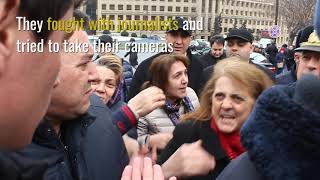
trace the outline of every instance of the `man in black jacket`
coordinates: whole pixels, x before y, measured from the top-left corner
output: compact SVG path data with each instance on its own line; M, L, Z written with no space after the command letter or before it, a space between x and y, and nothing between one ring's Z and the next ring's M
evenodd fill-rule
M60 57L59 53L50 53L47 45L49 41L60 43L69 36L67 33L62 31L49 31L47 27L47 19L50 17L56 20L66 20L71 18L74 7L78 6L81 1L71 0L49 0L45 1L41 0L2 0L0 4L1 11L0 16L0 81L1 85L0 92L0 149L15 150L26 146L31 143L32 136L36 128L47 109L49 102L52 88L58 84L56 80L60 66ZM43 162L37 162L17 156L11 156L8 152L0 151L0 179L10 180L17 179L41 179L47 167ZM39 43L43 39L43 51L35 53L28 52L25 48L23 53L20 45L19 47L21 52L18 52L17 43L24 43L28 41L30 43ZM32 20L38 20L38 22L43 23L41 29L38 25L36 30L27 29L23 29L24 25L28 24Z
M226 56L229 57L234 56L238 56L249 63L253 63L250 58L250 54L253 52L253 47L252 43L254 39L252 35L248 30L244 29L234 29L229 32L229 33L225 39L227 41L226 52ZM199 83L200 92L210 78L213 73L213 66L209 66L203 70ZM264 71L270 78L270 79L275 80L275 77L273 73L268 69L262 66L258 65L255 64L258 68Z
M1 85L0 92L0 148L5 149L15 149L23 147L31 142L33 132L43 116L49 103L50 93L53 87L59 70L60 64L59 53L49 53L48 41L60 43L65 39L68 34L62 31L49 31L47 27L47 19L50 17L57 20L61 19L66 20L71 18L73 12L75 0L69 0L65 1L61 0L56 1L52 0L46 2L39 0L21 0L20 5L18 0L5 0L0 3L1 12L0 17L0 81ZM40 43L42 39L44 44L43 52L35 53L27 52L27 48L20 44L29 41L29 43ZM35 31L23 28L26 24L30 23L30 20L37 20L42 22L42 28L38 27Z
M123 115L118 118L114 122L113 116L109 109L100 101L99 97L92 95L93 90L89 84L97 78L97 74L95 66L91 60L93 56L93 48L90 46L88 53L84 52L65 52L61 54L62 62L59 77L60 81L59 85L55 87L52 94L51 103L44 119L37 129L33 137L33 142L29 147L12 154L15 156L45 161L49 167L45 177L50 180L68 180L77 179L81 180L90 179L94 180L107 179L120 179L121 173L126 165L129 163L128 154L121 135L135 125L138 118L158 107L156 101L163 101L159 106L164 104L164 94L161 98L161 90L155 92L136 100L136 96L127 106L122 106L121 111L125 111L129 119L126 122ZM84 31L75 31L68 41L71 43L89 43L87 35Z
M202 69L202 65L199 60L195 55L192 55L189 49L189 45L192 39L192 35L190 30L183 30L183 19L179 18L175 21L178 21L178 30L171 30L167 31L166 38L166 43L172 43L173 47L173 52L185 55L189 58L189 62L188 73L189 82L188 86L197 92L199 87L198 86L198 77L200 73L201 75ZM145 81L148 81L149 76L149 68L154 59L159 56L167 53L159 53L143 61L138 67L134 75L129 92L129 100L141 91L141 87Z
M200 57L200 60L204 68L214 65L220 60L225 58L226 56L224 52L224 45L225 41L222 35L216 35L210 38L210 44L211 50L206 54Z
M266 52L269 56L269 62L270 62L275 66L276 66L276 62L275 59L276 55L278 52L278 50L276 46L275 42L272 42L265 50Z
M297 81L297 71L302 71L307 67L304 65L304 61L302 61L302 52L300 51L295 51L294 54L294 60L295 62L289 70L289 71L282 74L277 75L276 78L276 83L279 84L289 84ZM296 48L299 48L301 43L307 42L310 35L314 30L313 24L300 30L296 38ZM302 63L302 64L300 67L299 64Z

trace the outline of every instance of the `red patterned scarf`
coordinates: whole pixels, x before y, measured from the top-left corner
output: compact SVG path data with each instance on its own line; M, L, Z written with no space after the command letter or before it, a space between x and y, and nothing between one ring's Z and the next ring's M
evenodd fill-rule
M222 133L218 128L216 124L214 119L212 119L211 122L211 128L216 132L218 136L223 149L231 160L236 158L244 152L245 152L245 150L243 146L241 145L240 140L240 136L239 131L229 134Z

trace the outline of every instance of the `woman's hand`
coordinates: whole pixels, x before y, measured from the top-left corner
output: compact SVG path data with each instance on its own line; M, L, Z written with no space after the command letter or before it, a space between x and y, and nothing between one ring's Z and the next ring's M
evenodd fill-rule
M172 138L173 137L172 133L160 133L152 135L149 138L149 144L151 147L155 147L159 149L164 149L167 144Z
M130 165L126 166L126 167L123 172L121 180L164 180L164 176L161 167L158 165L152 165L152 162L150 158L146 158L138 157L139 158L135 158L132 166ZM175 176L168 179L171 180L176 180Z
M215 168L216 164L215 158L211 155L205 150L203 148L201 145L201 140L197 140L199 141L189 144L185 144L180 147L162 166L162 167L165 177L169 177L173 176L180 177L187 177L201 175L205 175Z

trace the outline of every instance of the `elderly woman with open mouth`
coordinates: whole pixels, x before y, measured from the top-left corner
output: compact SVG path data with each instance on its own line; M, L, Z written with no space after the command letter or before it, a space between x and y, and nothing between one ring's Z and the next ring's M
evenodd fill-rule
M231 57L217 63L214 70L214 74L205 86L200 98L200 108L194 112L185 115L181 118L184 122L177 125L173 133L173 137L161 154L158 160L159 164L169 163L168 159L181 146L186 143L191 143L202 139L202 146L208 153L214 157L215 161L215 167L207 174L200 176L187 177L189 172L183 172L179 167L179 162L175 162L172 170L173 175L164 170L165 174L179 178L198 179L202 180L207 179L214 180L229 162L237 157L245 151L244 147L241 145L239 131L242 125L249 115L254 105L257 98L264 90L272 85L272 81L264 72L253 65L241 60L237 57Z

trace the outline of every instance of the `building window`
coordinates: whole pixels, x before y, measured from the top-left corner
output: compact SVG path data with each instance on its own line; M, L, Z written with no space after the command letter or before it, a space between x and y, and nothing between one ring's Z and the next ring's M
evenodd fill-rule
M184 12L188 12L188 7L184 7Z
M176 0L176 2L181 2L181 0Z
M243 15L243 11L240 11L240 15L242 16Z
M123 5L118 5L118 10L123 10Z
M183 1L188 3L188 0L185 0Z
M109 18L109 20L115 20L115 15L110 15Z
M246 10L245 12L245 16L248 16L248 12Z
M139 15L135 15L135 20L140 20L140 16Z
M234 11L236 12L236 15L238 15L238 10Z
M156 11L156 6L152 6L151 10L152 8L152 11Z
M135 10L140 10L140 5L135 5Z
M253 21L253 25L256 25L256 21Z
M226 8L225 13L228 14L229 12L228 8L227 10Z
M126 15L126 20L131 20L131 15Z
M131 5L127 5L127 10L132 10L132 6Z
M251 25L251 20L250 21L249 19L248 24Z
M196 12L196 8L194 7L192 7L191 10L192 12Z
M102 4L102 10L106 10L106 4Z
M148 11L148 6L146 5L144 5L143 8L144 11Z
M254 12L254 16L256 17L257 16L257 12Z
M114 4L110 4L109 7L110 10L115 10L115 5Z
M164 6L160 6L160 11L164 11Z
M123 15L118 15L118 20L123 20Z
M260 25L260 21L257 21L257 25Z
M176 7L176 12L180 12L180 7Z
M233 10L230 11L231 15L233 15Z
M224 22L227 23L228 23L228 19L225 19Z
M230 23L233 23L233 19L230 19Z
M227 28L225 26L224 31L225 32L227 32Z
M250 12L250 16L252 16L252 12Z
M101 15L102 19L106 19L106 15L102 15L102 17Z
M173 2L173 0L168 0L168 2Z
M196 3L196 0L192 0L192 3Z

